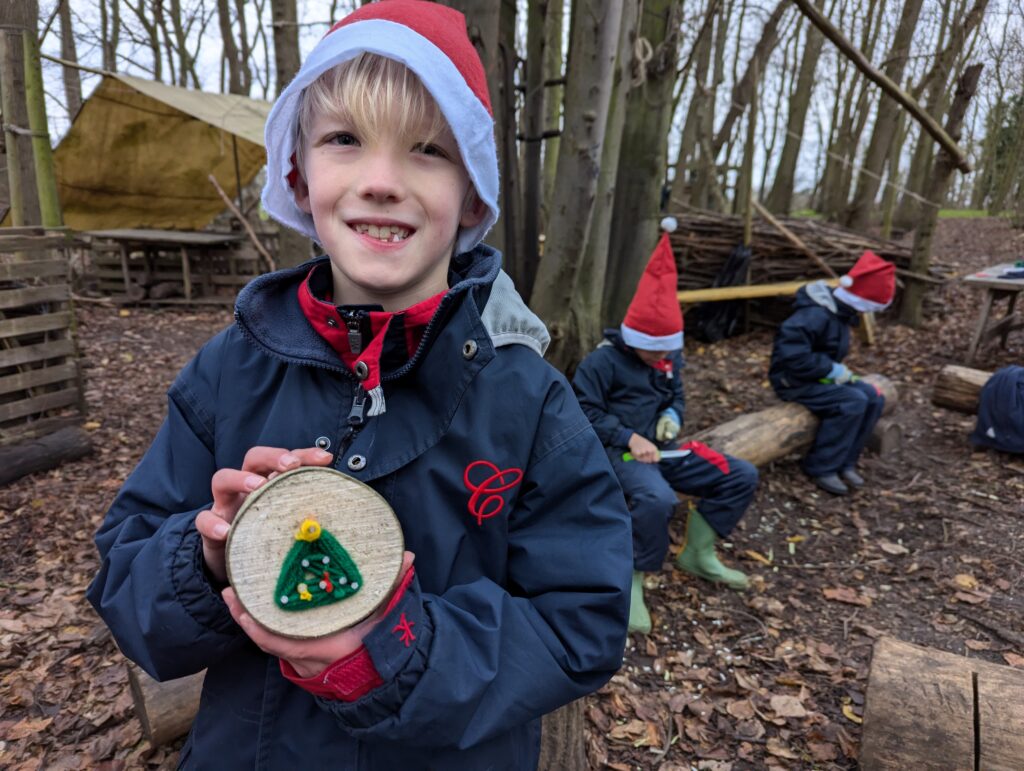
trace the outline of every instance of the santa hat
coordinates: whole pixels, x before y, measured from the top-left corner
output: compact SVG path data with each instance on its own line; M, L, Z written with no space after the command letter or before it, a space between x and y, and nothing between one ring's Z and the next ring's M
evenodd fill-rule
M891 304L895 293L895 266L869 250L863 253L848 273L840 278L840 286L835 289L833 295L839 300L861 312L872 312L884 310Z
M492 115L484 67L466 31L465 16L456 10L425 0L383 0L365 5L333 26L308 56L298 73L276 100L265 126L265 142L268 154L267 177L262 196L263 207L272 217L316 241L317 237L312 217L297 207L289 177L292 173L299 102L302 91L328 70L365 52L398 61L418 76L439 107L455 137L463 163L487 213L479 225L459 230L455 253L467 252L477 245L498 218L498 167Z
M663 232L653 252L620 328L623 343L633 348L654 351L669 351L681 349L683 345L683 319L677 295L677 269L668 234L675 230L677 224L675 218L667 217L660 222Z

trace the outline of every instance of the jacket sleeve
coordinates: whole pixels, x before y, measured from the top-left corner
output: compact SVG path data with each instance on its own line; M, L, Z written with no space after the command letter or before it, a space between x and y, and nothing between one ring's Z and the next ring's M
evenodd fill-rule
M675 410L680 419L680 427L682 428L685 423L685 389L683 383L683 371L685 366L683 360L681 352L674 352L671 356L673 368L673 376L672 380L673 398L671 408Z
M608 396L614 377L613 365L606 357L600 356L600 349L583 360L577 369L573 381L573 387L583 412L589 420L602 444L607 447L627 447L634 432L632 428L626 426L610 411Z
M398 604L364 640L384 684L355 702L317 699L351 735L373 741L398 741L420 746L469 747L553 710L600 687L620 668L626 634L632 555L629 513L605 453L563 383L559 409L577 417L569 426L563 418L539 455L526 470L519 498L509 520L506 587L484 578L453 587L441 595L425 594L415 578Z
M822 352L815 351L815 341L818 334L820 325L816 324L815 314L804 311L795 313L784 322L777 333L775 348L776 360L786 374L796 381L813 382L827 376L833 364L831 357Z
M195 359L170 389L168 415L149 450L123 486L106 515L95 538L102 564L87 593L89 600L110 629L121 651L159 681L198 672L246 640L206 573L199 534L193 524L197 513L210 505L210 481L214 471L212 419L203 407L202 392L187 385L187 373L196 369Z

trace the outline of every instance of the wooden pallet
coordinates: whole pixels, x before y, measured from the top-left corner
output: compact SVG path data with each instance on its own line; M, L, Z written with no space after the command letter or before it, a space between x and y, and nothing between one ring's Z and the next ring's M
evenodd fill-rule
M865 771L880 769L913 769L917 771L977 771L1017 771L1024 767L1024 671L914 645L883 636L875 645L866 697L863 737L859 761Z
M75 324L68 279L67 251L75 244L68 233L19 228L5 230L0 236L0 446L37 438L82 421L84 410L83 390L75 334Z

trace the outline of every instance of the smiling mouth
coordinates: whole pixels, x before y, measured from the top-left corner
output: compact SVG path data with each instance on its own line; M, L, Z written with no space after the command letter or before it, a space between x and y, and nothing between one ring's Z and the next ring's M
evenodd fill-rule
M413 231L401 225L380 225L359 223L352 226L357 233L368 236L386 243L395 243L403 241L409 237Z

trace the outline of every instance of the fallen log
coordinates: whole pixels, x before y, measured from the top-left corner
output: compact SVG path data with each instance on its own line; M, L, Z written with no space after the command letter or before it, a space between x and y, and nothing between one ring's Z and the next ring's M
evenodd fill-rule
M52 433L39 437L0 447L0 487L26 475L54 468L64 462L78 459L92 453L93 447L90 437L85 431L77 427L66 427Z
M725 423L698 433L692 438L706 444L719 451L744 459L759 467L792 453L806 450L812 443L820 421L806 408L796 403L781 403L761 411L745 414ZM882 375L870 375L864 379L879 388L885 398L884 414L888 414L898 401L898 392L892 381ZM883 430L893 430L884 423Z
M1024 751L1024 671L907 643L883 636L875 645L867 688L859 763L865 771L885 769L1019 769Z
M190 728L198 708L205 671L182 678L161 682L156 681L132 662L127 662L129 684L136 714L141 724L145 737L154 748L171 741L185 734Z
M972 414L977 412L981 390L993 374L985 371L954 365L946 365L940 371L933 388L932 401L935 405L962 412Z

